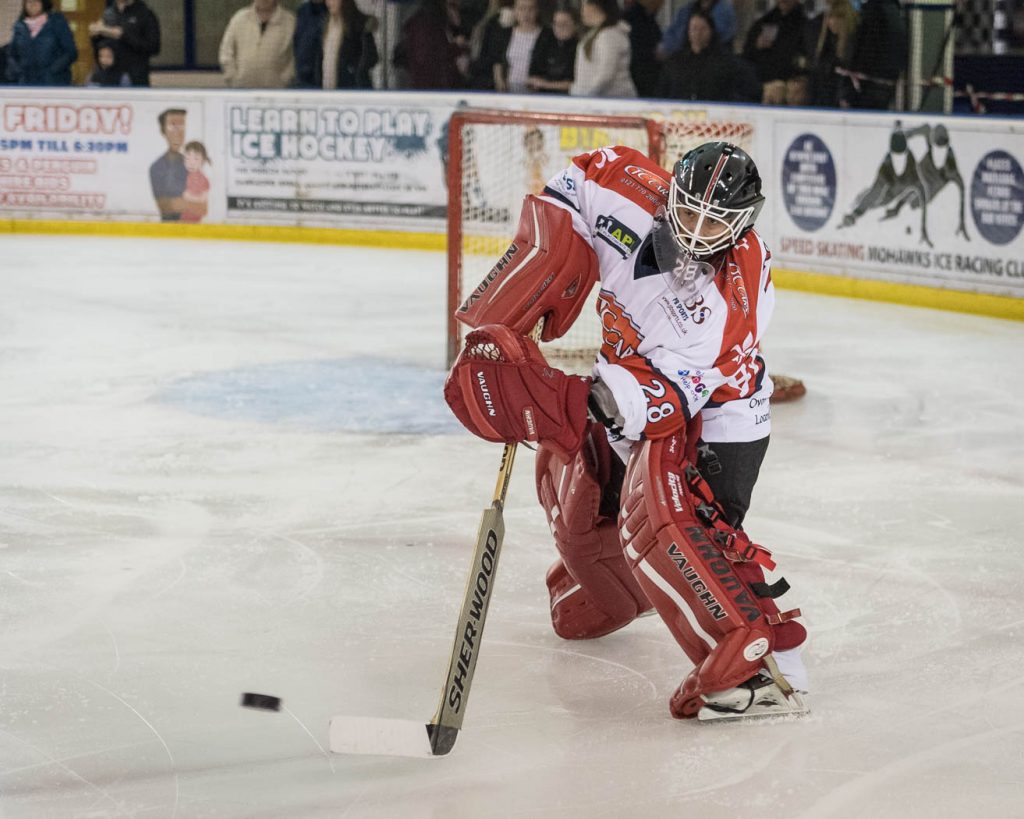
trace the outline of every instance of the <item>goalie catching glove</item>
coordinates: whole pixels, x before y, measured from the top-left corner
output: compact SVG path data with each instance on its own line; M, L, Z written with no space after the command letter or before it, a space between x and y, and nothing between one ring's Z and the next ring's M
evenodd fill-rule
M465 348L452 367L445 384L445 400L461 423L472 433L488 441L505 443L532 442L543 444L565 461L578 451L587 425L587 403L591 379L570 375L548 365L535 342L504 326L491 324L482 326L468 334Z

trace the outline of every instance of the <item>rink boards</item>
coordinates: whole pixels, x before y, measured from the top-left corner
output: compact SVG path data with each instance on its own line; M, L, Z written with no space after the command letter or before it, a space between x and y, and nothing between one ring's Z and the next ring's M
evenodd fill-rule
M443 248L446 211L447 120L453 110L464 105L616 114L639 113L669 120L747 124L768 199L758 225L773 251L779 285L1020 318L1024 280L1024 125L1012 119L830 111L666 102L457 94L179 91L121 92L116 99L90 89L13 91L0 104L0 231L80 232L324 242L429 249ZM160 222L152 181L171 146L159 125L165 111L182 114L185 134L174 150L201 145L210 160L198 170L208 185L207 213L196 223ZM606 138L600 130L566 127L542 149L554 167L573 152L594 149ZM526 191L524 151L513 147L506 161L522 169Z

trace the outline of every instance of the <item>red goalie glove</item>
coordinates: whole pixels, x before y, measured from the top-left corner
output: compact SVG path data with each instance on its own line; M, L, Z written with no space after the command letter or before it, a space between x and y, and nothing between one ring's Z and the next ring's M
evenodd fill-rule
M578 451L587 423L587 403L590 379L567 374L547 364L535 342L502 325L485 325L468 334L465 348L451 369L445 384L445 400L461 423L471 432L488 441L508 443L529 441L542 443L564 459Z

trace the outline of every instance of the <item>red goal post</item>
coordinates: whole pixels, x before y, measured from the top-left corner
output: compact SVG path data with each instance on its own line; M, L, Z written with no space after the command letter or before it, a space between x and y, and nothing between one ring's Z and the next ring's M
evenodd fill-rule
M448 190L448 237L447 359L450 366L459 350L465 329L453 316L466 294L477 286L508 246L517 226L521 203L527 193L539 193L548 179L567 165L576 154L614 144L637 148L663 165L698 144L713 139L727 139L749 150L753 129L749 124L702 119L672 120L642 115L620 116L533 112L466 108L455 112L449 121L447 170ZM588 371L600 342L600 326L591 305L585 308L567 335L542 347L547 357L565 368L583 372Z

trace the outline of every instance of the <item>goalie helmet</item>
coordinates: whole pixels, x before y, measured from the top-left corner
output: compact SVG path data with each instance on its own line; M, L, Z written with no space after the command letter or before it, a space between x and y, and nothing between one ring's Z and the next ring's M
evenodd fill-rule
M763 206L765 199L761 192L761 180L755 163L747 153L737 146L726 142L718 141L703 144L687 152L676 164L673 170L667 206L667 222L682 250L699 260L707 260L738 242L744 232L753 225Z

